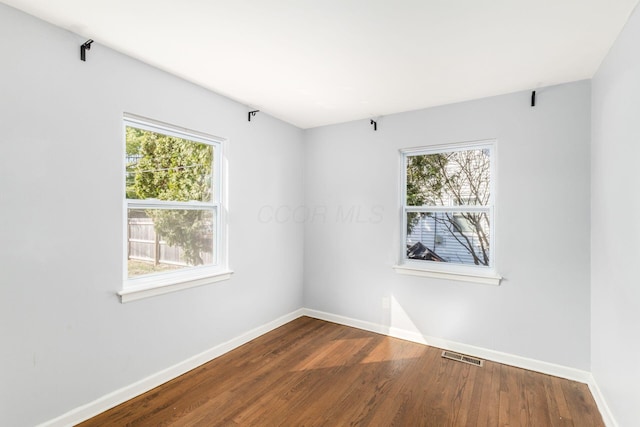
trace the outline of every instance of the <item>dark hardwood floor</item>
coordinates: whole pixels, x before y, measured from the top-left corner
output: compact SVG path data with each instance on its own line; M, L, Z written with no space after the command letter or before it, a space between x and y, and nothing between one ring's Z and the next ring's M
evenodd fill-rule
M306 317L302 317L240 347L153 390L80 424L84 427L93 426L437 426L570 426L583 427L604 425L587 385L487 361L482 368L444 359L438 349Z

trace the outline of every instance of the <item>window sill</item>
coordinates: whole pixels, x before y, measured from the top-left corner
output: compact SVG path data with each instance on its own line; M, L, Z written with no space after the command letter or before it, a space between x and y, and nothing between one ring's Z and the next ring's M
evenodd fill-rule
M125 303L181 290L209 284L229 279L234 272L230 270L226 270L199 276L192 275L188 277L178 278L173 278L169 281L160 278L152 283L147 283L134 286L128 286L124 289L118 292L122 303Z
M423 277L435 278L477 283L481 284L499 286L502 279L502 277L490 271L485 272L477 271L448 271L426 268L422 266L416 266L408 264L393 265L394 270L399 274L409 275Z

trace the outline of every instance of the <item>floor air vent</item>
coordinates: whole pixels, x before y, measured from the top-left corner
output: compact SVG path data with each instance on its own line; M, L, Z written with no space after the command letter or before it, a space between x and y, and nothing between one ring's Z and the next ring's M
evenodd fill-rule
M442 357L445 358L470 364L476 366L483 367L483 360L469 356L445 350L442 353Z

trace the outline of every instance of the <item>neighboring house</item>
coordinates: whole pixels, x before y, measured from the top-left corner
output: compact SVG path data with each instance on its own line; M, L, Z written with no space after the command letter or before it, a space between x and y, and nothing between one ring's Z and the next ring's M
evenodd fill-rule
M407 236L407 257L414 259L421 259L433 261L440 261L464 264L474 264L473 258L468 249L457 240L463 238L461 234L457 232L454 234L448 230L443 218L444 214L440 213L433 213L431 216L423 214ZM478 238L466 224L465 219L460 215L454 214L454 220L457 226L472 243L476 249L476 253L482 253ZM419 246L414 247L418 242L426 247L426 251ZM449 223L449 227L453 226Z

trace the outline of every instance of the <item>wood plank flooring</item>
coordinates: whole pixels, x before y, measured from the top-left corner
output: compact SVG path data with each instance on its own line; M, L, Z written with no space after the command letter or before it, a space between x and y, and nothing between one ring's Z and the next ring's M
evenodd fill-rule
M574 426L578 427L605 426L586 385L487 361L483 368L441 358L441 350L303 316L153 390L80 424L84 427L95 426L425 426L433 427L446 426Z

